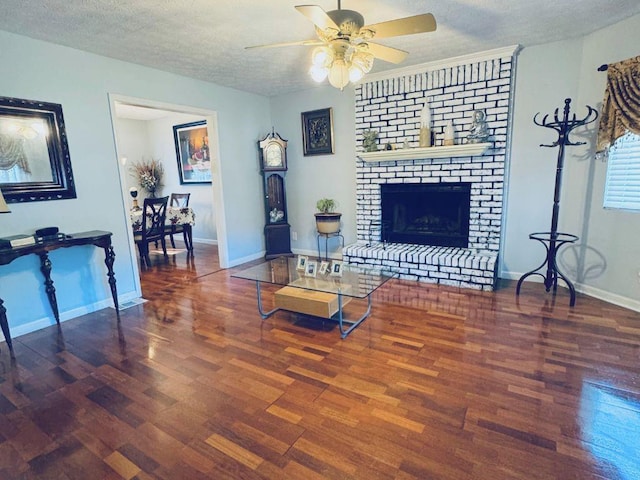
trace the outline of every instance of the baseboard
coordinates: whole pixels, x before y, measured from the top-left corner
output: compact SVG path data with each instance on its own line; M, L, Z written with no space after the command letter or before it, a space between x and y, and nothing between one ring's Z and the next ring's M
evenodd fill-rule
M626 297L594 287L588 285L577 283L574 286L576 291L615 305L635 311L640 312L640 301ZM519 280L524 273L508 272L501 272L499 276L501 278L511 280ZM528 278L527 280L536 283L543 283L543 278L537 275ZM558 285L566 288L562 282L559 282Z
M310 257L317 258L318 256L318 251L316 250L296 249L292 249L292 253L296 255L302 255ZM341 252L340 254L333 253L329 253L329 259L341 260L342 258Z
M218 245L218 243L217 239L210 239L198 238L194 238L192 239L193 243L205 244L210 245Z
M109 298L95 303L71 310L60 312L60 322L62 323L68 320L100 310L114 306L111 296ZM39 319L25 324L10 327L11 337L14 338L51 326L56 324L55 320L52 316ZM131 292L118 297L119 304L127 302L139 297L135 292Z
M504 272L504 271L498 273L498 277L502 279L509 280L519 280L519 279L523 274L524 273L512 272ZM539 276L530 276L527 281L530 281L536 283L542 283L542 278Z
M575 288L579 292L622 307L638 312L640 312L640 301L602 290L591 286L580 284L576 284Z
M252 261L262 258L264 258L265 254L265 251L261 251L261 252L237 259L233 260L229 262L229 267L233 267Z

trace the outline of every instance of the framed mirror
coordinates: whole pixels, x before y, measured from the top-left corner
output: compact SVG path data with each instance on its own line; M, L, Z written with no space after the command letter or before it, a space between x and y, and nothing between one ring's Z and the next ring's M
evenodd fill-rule
M0 97L0 188L7 203L12 203L76 198L76 194L61 104L50 103L6 97Z

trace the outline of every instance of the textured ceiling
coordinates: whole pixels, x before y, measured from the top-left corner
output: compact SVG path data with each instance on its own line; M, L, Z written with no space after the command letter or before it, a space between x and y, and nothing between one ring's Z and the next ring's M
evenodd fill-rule
M246 46L316 38L313 25L293 8L301 1L290 0L2 0L0 29L106 56L268 96L309 88L315 85L307 74L311 47L292 46L284 48L245 50ZM640 12L640 0L435 0L431 1L401 0L343 0L341 8L359 11L368 24L429 12L436 17L438 27L436 32L380 40L379 43L409 51L409 55L402 67L515 44L527 46L578 37L615 23ZM335 0L317 0L316 4L328 11L338 7ZM397 66L376 60L373 71L389 70Z

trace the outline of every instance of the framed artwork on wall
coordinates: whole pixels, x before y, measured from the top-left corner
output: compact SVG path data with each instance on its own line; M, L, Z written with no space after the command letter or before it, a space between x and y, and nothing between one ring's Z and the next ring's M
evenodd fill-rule
M62 110L62 106L58 104L6 97L0 97L0 188L7 203L13 203L76 198L76 194Z
M212 182L211 171L211 160L208 136L207 124L205 120L201 121L178 125L173 126L174 138L180 181L181 184L207 184Z
M302 113L303 146L304 156L328 154L334 154L333 133L332 108L321 109Z

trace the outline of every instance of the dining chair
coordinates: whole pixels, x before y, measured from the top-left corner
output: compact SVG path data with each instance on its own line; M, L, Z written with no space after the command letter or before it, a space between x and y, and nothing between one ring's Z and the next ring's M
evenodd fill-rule
M165 258L167 255L165 237L165 227L166 213L169 197L165 196L160 198L145 198L143 206L143 213L141 229L134 233L134 239L139 251L140 256L143 264L150 268L151 264L149 254L149 243L160 241Z
M183 234L185 244L189 249L189 244L186 231L184 225L177 224L165 225L165 235L169 235L172 248L176 248L174 239L173 235L182 232ZM185 208L189 206L190 193L171 193L170 198L169 205L172 207Z

